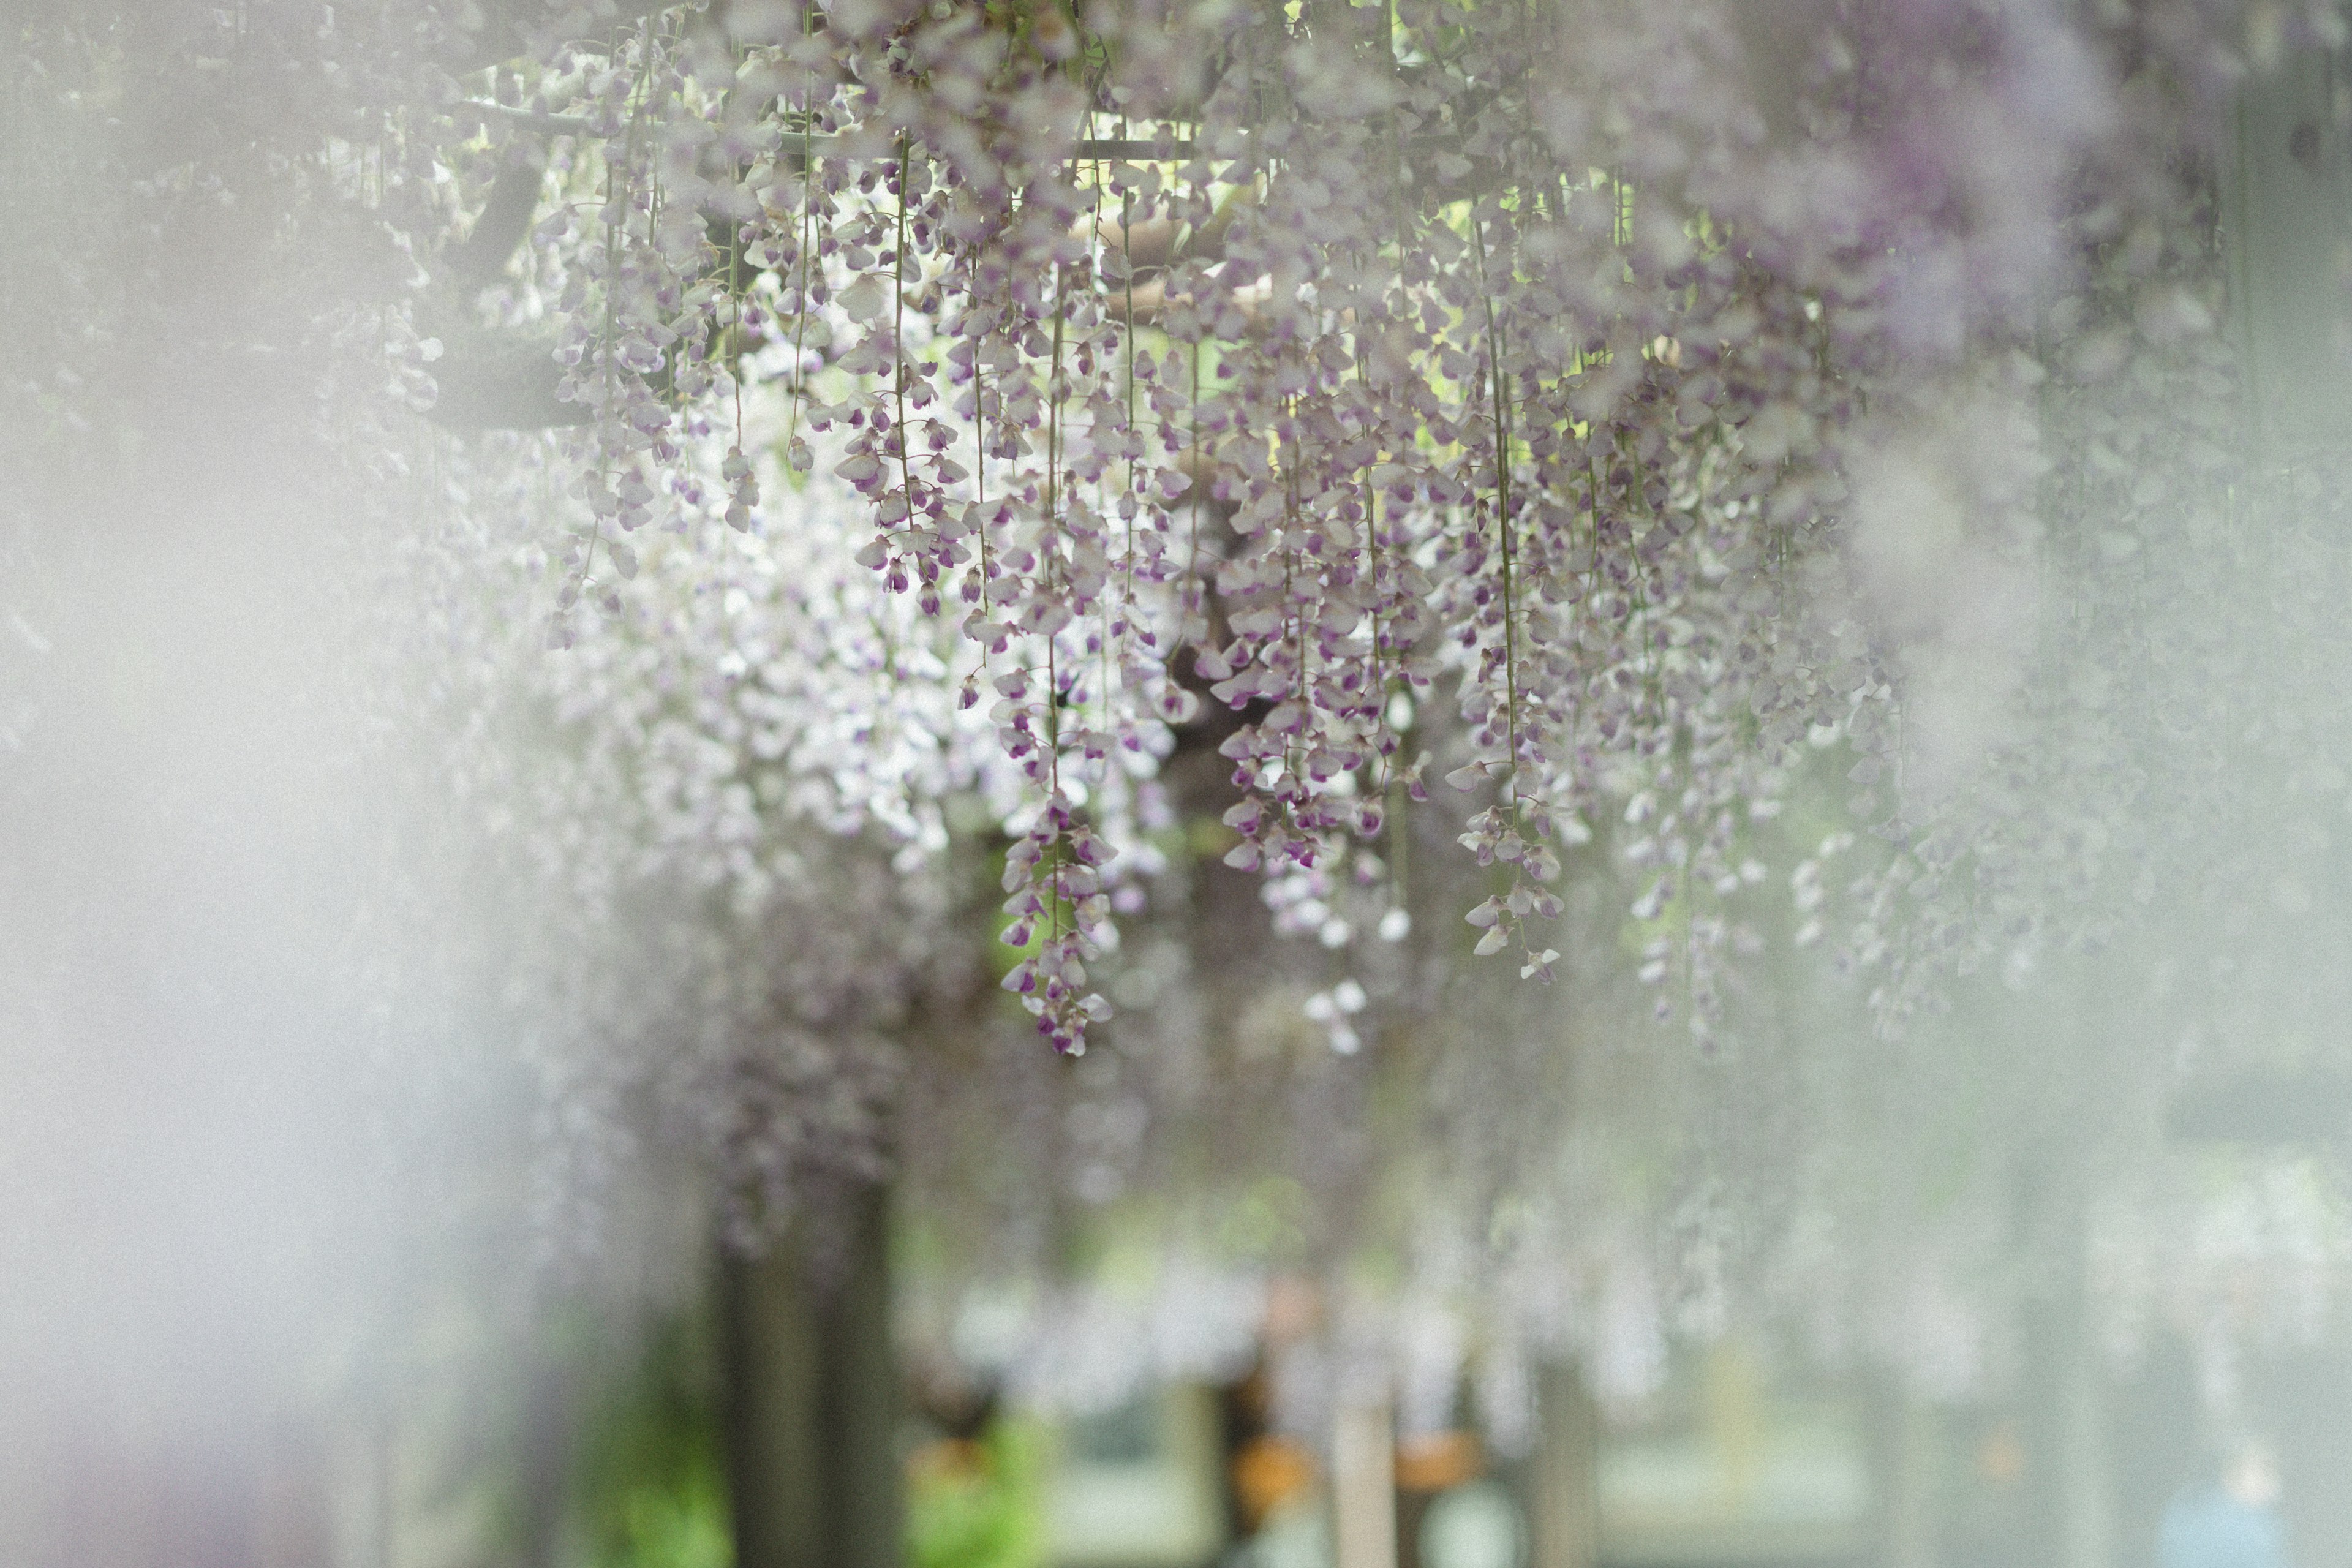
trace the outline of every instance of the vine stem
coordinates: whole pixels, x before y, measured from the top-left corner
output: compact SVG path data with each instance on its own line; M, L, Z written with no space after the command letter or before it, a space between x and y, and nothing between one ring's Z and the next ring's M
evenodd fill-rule
M734 228L728 256L730 317L728 331L727 365L732 395L735 433L734 448L740 454L743 440L741 382L744 357L742 346L743 291L740 277L740 263L745 238L742 227Z
M1103 610L1104 626L1098 662L1097 710L1099 721L1106 734L1114 728L1111 667L1117 627L1123 624L1114 607L1107 604ZM1102 232L1102 194L1110 176L1108 162L1097 165L1093 212L1089 226L1088 266L1092 281L1098 282L1101 276ZM1132 519L1126 521L1124 552L1121 559L1127 605L1132 602L1131 574L1133 542ZM1131 341L1122 346L1128 354L1127 370L1129 380L1128 406L1129 426L1132 423L1131 382L1132 378ZM1096 490L1098 505L1105 492L1098 479ZM1131 491L1132 467L1128 469Z
M1134 322L1134 264L1131 235L1132 191L1123 184L1120 194L1121 257L1124 272L1124 397L1128 440L1135 439L1135 358L1137 351ZM1131 516L1125 520L1124 600L1130 623L1134 616L1134 521ZM1129 129L1124 113L1120 121L1120 138L1126 141ZM1135 489L1134 464L1130 461L1129 489L1131 496Z
M608 417L619 394L617 373L617 313L620 243L626 214L615 217L611 209L617 195L625 198L627 183L616 180L609 158L606 163L606 226L604 365L605 395L604 415ZM639 133L651 96L654 53L654 25L648 20L639 33L641 61L636 102L633 109L624 154L624 166L635 167ZM604 520L599 512L581 564L582 593L584 597L596 546L602 540ZM611 444L608 437L599 436L599 481L611 480ZM648 243L651 239L652 205L649 201Z
M804 85L802 95L802 214L795 300L797 310L793 337L793 389L786 435L787 448L797 437L797 425L805 395L805 377L803 360L805 330L808 317L808 270L813 244L815 163L813 153L814 101L812 89ZM804 36L813 31L813 8L804 8L801 26Z
M1045 495L1045 525L1041 564L1050 581L1058 542L1055 535L1058 504L1062 365L1066 307L1064 269L1057 264L1053 279L1054 317L1047 400L1047 482ZM1046 717L1049 810L1059 811L1060 700L1056 656L1057 631L1046 632ZM1046 884L1049 942L1059 940L1060 875L1064 864L1058 823L1054 826L1054 863Z
M982 324L973 340L973 424L975 438L974 500L974 523L977 535L981 585L980 610L984 618L990 614L989 602L991 577L985 495L985 464L986 460L984 363L987 331ZM982 669L987 668L989 650L986 641L982 642Z
M1498 541L1502 572L1501 588L1505 654L1507 749L1509 798L1515 827L1520 801L1517 776L1519 737L1517 707L1516 669L1515 562L1510 515L1510 476L1508 397L1503 364L1502 335L1494 303L1483 227L1474 213L1470 221L1477 254L1489 348L1489 385L1494 429Z
M1190 459L1187 494L1190 498L1187 577L1184 612L1187 619L1196 611L1205 609L1206 595L1200 578L1200 521L1208 486L1201 459L1201 445L1198 414L1201 388L1201 343L1197 336L1192 344L1188 396L1186 407Z
M914 524L914 496L912 492L906 407L906 378L907 356L903 335L905 256L908 232L907 209L910 187L908 140L902 134L899 144L898 209L896 219L896 243L893 255L893 326L894 394L897 425L894 432L898 451L902 489L908 508L907 523L910 531Z

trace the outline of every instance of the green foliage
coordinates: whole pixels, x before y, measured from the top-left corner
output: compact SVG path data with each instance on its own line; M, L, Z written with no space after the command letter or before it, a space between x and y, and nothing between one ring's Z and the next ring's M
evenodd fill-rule
M919 1452L909 1477L908 1556L912 1568L1037 1568L1045 1560L1043 1471L1045 1435L1034 1422L1000 1418L974 1442L939 1442Z
M634 1373L611 1391L589 1432L579 1480L591 1562L598 1568L731 1568L733 1557L707 1328L698 1321L668 1324L656 1334Z

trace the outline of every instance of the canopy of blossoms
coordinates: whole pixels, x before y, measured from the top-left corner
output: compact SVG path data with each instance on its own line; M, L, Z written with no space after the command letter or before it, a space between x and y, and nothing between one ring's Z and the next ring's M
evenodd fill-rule
M2045 584L2101 583L2115 531L2080 521L2106 500L2052 484L2095 446L2182 518L2229 477L2212 209L2220 106L2240 75L2342 37L2333 7L2243 14L1921 5L1875 12L1546 5L854 4L495 14L452 51L522 58L456 78L400 133L453 168L416 242L426 281L408 313L417 394L451 423L568 426L565 484L586 515L554 543L547 640L568 647L638 569L646 528L790 527L782 492L820 464L866 499L865 567L971 645L945 663L1029 788L1005 876L1017 992L1064 1050L1109 1009L1087 978L1126 867L1103 827L1207 702L1229 709L1231 859L1319 904L1336 882L1387 878L1387 817L1443 777L1473 801L1462 844L1496 879L1468 912L1479 950L1549 975L1562 854L1622 817L1638 920L1666 921L1647 962L1709 1034L1719 1025L1722 963L1754 935L1739 911L1750 847L1817 726L1853 742L1855 818L1900 851L1854 931L1863 957L1976 942L1972 900L2043 902L2000 853L1954 868L2040 808L1983 803L2046 625ZM788 396L775 473L744 429L747 391ZM1461 734L1434 760L1411 731L1427 704L1459 706ZM2158 410L2211 432L2126 458ZM2113 434L2068 427L2112 385L2132 405ZM1939 893L1907 933L1889 901L1923 886ZM1920 989L1898 962L1884 1005L1899 1016ZM551 363L516 374L519 341Z
M1810 734L1853 744L1853 817L1898 850L1849 944L1864 959L1982 942L1987 901L2032 921L2063 885L1997 847L2046 804L2014 784L2058 595L2108 594L2142 523L2192 528L2240 478L2216 238L2229 94L2344 33L2334 7L1798 6L1765 24L1741 5L961 3L505 4L449 9L275 7L43 23L25 113L86 117L184 55L235 89L180 96L202 133L128 186L88 150L27 164L52 190L121 192L109 221L236 198L300 214L297 246L377 260L377 298L326 298L323 267L280 310L379 343L391 391L460 429L527 425L566 432L532 505L548 528L547 640L573 644L666 532L798 527L785 499L820 462L867 503L860 563L959 643L895 681L948 683L1026 783L1005 878L1021 994L1054 1042L1074 1049L1107 1006L1086 976L1130 864L1132 798L1181 734L1210 735L1231 764L1230 855L1325 912L1341 887L1391 878L1387 819L1443 778L1470 796L1464 847L1496 877L1468 912L1480 949L1548 974L1562 855L1621 819L1636 917L1665 933L1646 961L1706 1034L1720 1026L1721 967L1749 936L1738 889ZM133 342L141 295L82 268L28 289ZM42 428L96 395L41 370L21 388ZM1885 994L1892 1016L1918 1000L1899 960ZM1927 919L1897 921L1890 900L1924 887Z
M1213 746L1230 865L1265 875L1286 927L1344 947L1424 912L1528 978L1617 958L1757 1084L1829 1068L1752 1004L1771 946L1832 950L1895 1025L1973 970L2024 984L2066 949L2148 954L2147 1036L2074 1066L2100 1086L2313 1024L2334 913L2311 892L2342 795L2341 552L2327 463L2251 440L2227 206L2231 98L2344 41L2333 5L1973 4L1725 5L1113 3L340 5L255 3L36 19L11 66L26 222L9 233L7 431L34 482L7 500L6 738L37 749L71 506L172 398L346 464L384 577L433 592L393 604L388 642L477 664L428 695L469 724L520 643L552 646L499 731L461 735L448 765L526 828L502 846L579 918L544 931L541 1024L635 1041L688 995L718 1040L650 1068L734 1085L686 1097L715 1122L761 1095L854 1142L931 894L913 873L971 799L1003 829L1010 987L1066 1052L1101 1019L1112 920L1156 866L1171 758ZM645 887L758 917L693 928L694 954L627 970L581 933ZM1440 1088L1482 1110L1533 1097L1471 1028ZM1458 864L1407 855L1409 802L1460 791ZM1385 984L1370 954L1363 984L1326 984L1308 1004L1343 1052ZM805 1076L734 1093L737 1037L784 1040ZM1568 911L1575 871L1631 878L1603 919ZM268 253L248 297L222 291L231 234ZM525 767L494 743L552 713L558 740ZM1491 1162L1536 1185L1549 1121ZM1791 1137L1752 1169L1784 1175L1816 1142ZM888 863L908 880L885 895L856 870Z

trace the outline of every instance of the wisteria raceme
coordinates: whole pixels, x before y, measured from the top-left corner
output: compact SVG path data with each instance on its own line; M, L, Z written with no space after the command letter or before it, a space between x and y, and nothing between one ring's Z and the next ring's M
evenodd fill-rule
M574 215L541 226L567 282L555 308L594 528L573 545L563 605L634 568L633 534L687 449L781 355L795 411L788 464L814 461L802 431L846 433L836 471L872 503L867 566L932 615L956 615L985 659L971 685L1038 797L1006 881L1018 931L1055 944L1013 976L1055 1042L1073 1048L1105 1005L1078 981L1100 925L1086 826L1091 795L1164 750L1204 695L1233 709L1234 865L1309 874L1381 836L1391 795L1422 789L1393 716L1456 682L1470 748L1447 776L1476 797L1464 844L1502 880L1470 914L1479 948L1548 975L1561 851L1622 815L1639 918L1673 931L1646 959L1710 1029L1723 956L1754 939L1738 895L1761 871L1744 848L1815 725L1888 733L1902 628L1844 569L1849 494L1862 457L1941 420L1982 355L2013 347L2074 265L2049 220L2067 180L2118 134L2100 72L2116 47L2028 5L1973 30L1921 15L1856 21L1809 11L1793 51L1727 10L1403 4L1390 7L1098 6L853 4L656 13L542 68L532 111L575 144ZM2019 471L1962 503L1993 536ZM1966 219L1967 193L2000 184L2002 225ZM754 510L737 459L732 521Z
M1214 758L1216 854L1261 874L1277 929L1363 953L1295 952L1265 1061L1312 1060L1256 1130L1328 1218L1370 1189L1365 1057L1412 1078L1441 1147L1417 1290L1507 1265L1480 1337L1502 1352L1580 1345L1623 1391L1656 1375L1661 1321L1718 1322L1738 1297L1931 1324L1963 1371L2009 1182L2069 1108L2124 1101L2144 1123L2184 1074L2308 1040L2349 1005L2326 885L2347 788L2341 460L2260 455L2226 261L2227 104L2289 55L2341 46L2331 6L1808 5L1454 5L967 4L495 5L481 36L428 5L150 5L116 30L37 17L10 84L23 205L60 221L11 226L1 432L32 489L0 500L0 747L41 767L46 700L88 648L55 592L89 476L185 416L350 463L398 582L385 637L428 688L392 748L479 831L509 910L490 979L541 1081L575 1207L645 1102L715 1166L736 1220L772 1221L826 1167L874 1170L909 1071L903 1009L942 954L938 852L972 801L1001 866L1008 991L1073 1054L1118 997L1135 1016L1112 1051L1016 1081L1048 1115L1069 1081L1071 1191L1102 1203L1183 1120L1238 1121L1220 976L1107 955L1170 826L1162 764ZM1707 1047L1615 1093L1587 1070L1621 1026L1618 973ZM1936 1022L2067 965L2118 1023L2078 1062L2047 1061L2042 1001ZM1871 1055L1796 1001L1780 947L1827 952L1906 1050ZM1880 1194L1953 1120L1982 1160L1933 1226ZM1572 1005L1428 978L1455 945L1574 982ZM1712 1117L1668 1191L1617 1205L1603 1169L1649 1160L1673 1116ZM273 290L218 291L201 264L231 236L272 252ZM1405 863L1428 796L1459 806L1459 864ZM222 88L181 122L163 91L191 58ZM384 904L413 877L423 833L383 856ZM964 1078L940 1073L933 1128L967 1110ZM88 264L150 252L183 272Z
M1045 1035L1073 1049L1106 1005L1080 977L1110 937L1107 902L1132 868L1099 847L1183 736L1213 734L1232 773L1229 861L1263 871L1294 921L1343 943L1373 923L1334 912L1343 886L1391 871L1393 817L1442 776L1469 795L1463 843L1494 884L1467 911L1477 949L1549 975L1565 856L1605 826L1647 943L1641 968L1704 1036L1719 1028L1727 966L1760 940L1758 842L1823 739L1856 746L1854 821L1895 843L1840 948L1864 962L1970 944L1957 904L1897 932L1897 886L1951 889L1960 856L1986 890L2029 858L2004 852L2003 727L2040 700L2029 648L2063 512L2045 491L2065 441L2039 387L2090 361L2144 418L2158 365L2219 347L2220 302L2193 242L2220 104L2238 76L2343 36L2329 5L2193 16L2042 5L1801 5L1765 25L1747 5L1232 5L1212 1L733 0L707 5L501 5L430 24L371 78L339 176L367 194L415 273L406 308L376 317L403 398L454 423L563 426L557 485L586 520L557 542L545 639L576 645L584 616L622 614L651 528L785 527L762 500L824 468L868 503L867 569L972 645L952 679L1026 783L1005 889L1015 930L1050 945L1016 973ZM530 374L503 383L485 367L516 344Z

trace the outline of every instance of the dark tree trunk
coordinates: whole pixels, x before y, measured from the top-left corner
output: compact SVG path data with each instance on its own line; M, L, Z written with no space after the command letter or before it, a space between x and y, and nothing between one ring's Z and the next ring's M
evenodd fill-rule
M759 1258L726 1257L720 1284L727 1447L737 1568L898 1568L901 1554L902 1516L897 1436L901 1394L890 1331L887 1186L868 1183L846 1188L836 1200L838 1212L796 1225Z

